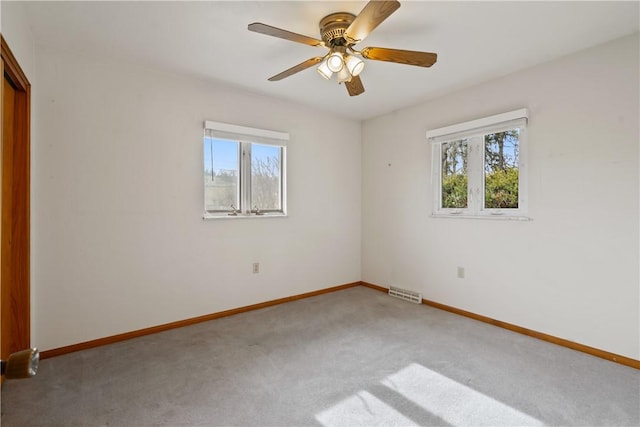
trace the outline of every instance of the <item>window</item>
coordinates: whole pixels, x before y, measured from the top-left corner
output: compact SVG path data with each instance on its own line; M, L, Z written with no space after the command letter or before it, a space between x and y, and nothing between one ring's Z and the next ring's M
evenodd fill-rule
M481 217L501 217L525 219L526 210L526 139L527 109L515 111L429 131L427 136L432 145L433 161L433 215L438 216Z
M285 133L250 128L210 121L206 121L204 139L204 218L218 217L277 216L286 215L285 150L289 135Z

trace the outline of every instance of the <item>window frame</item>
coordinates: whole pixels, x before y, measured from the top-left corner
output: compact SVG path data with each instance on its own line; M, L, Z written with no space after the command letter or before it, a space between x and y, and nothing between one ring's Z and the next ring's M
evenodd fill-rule
M465 218L530 220L528 213L527 141L528 109L520 109L509 112L427 131L426 136L432 147L432 190L433 194L432 217ZM518 208L485 208L485 134L498 133L517 128L520 129L518 139ZM444 144L456 141L468 139L467 156L467 208L448 208L442 207L442 168L443 148Z
M247 127L224 123L209 121L204 121L203 145L208 138L238 142L238 180L237 199L239 203L235 212L230 208L226 210L207 210L206 203L206 188L203 183L203 219L224 218L252 218L287 217L286 175L286 151L289 133ZM279 178L280 194L280 209L268 209L256 211L251 205L252 177L252 148L254 144L278 147L280 156L280 174Z

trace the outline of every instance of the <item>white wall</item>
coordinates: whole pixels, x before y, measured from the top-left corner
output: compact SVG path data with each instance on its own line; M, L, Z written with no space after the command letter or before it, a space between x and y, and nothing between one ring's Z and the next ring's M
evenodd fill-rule
M0 4L0 30L15 57L32 85L35 72L35 43L29 27L25 9L23 2L3 1Z
M35 202L33 244L37 262L31 284L36 291L34 306L34 342L44 350L360 280L361 228L361 127L359 122L346 120L296 105L188 78L124 64L37 50L38 96L34 99L39 137L31 143L39 165L32 171ZM288 218L203 220L203 123L205 119L291 133L288 149ZM260 274L252 274L252 262L261 262ZM329 138L327 128L334 130Z
M640 360L639 277L639 123L638 34L438 99L363 123L363 280L385 286L394 285L422 292L427 299ZM530 109L529 142L529 212L534 221L526 222L431 218L432 196L430 181L431 150L424 136L427 130L525 107ZM465 279L456 278L456 267L465 267Z

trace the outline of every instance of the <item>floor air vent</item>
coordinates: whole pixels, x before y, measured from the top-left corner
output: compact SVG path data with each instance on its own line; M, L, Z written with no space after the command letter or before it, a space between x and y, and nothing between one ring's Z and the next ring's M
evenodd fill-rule
M388 292L389 295L393 297L420 304L422 303L422 296L420 293L391 286Z

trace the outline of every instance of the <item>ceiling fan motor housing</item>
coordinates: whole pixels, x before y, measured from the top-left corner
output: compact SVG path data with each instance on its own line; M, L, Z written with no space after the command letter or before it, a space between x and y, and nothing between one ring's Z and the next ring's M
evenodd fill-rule
M333 13L322 18L319 24L321 36L326 45L330 47L337 46L345 46L347 43L344 38L344 34L346 30L354 20L356 16L350 13L344 12L339 12L337 13Z

